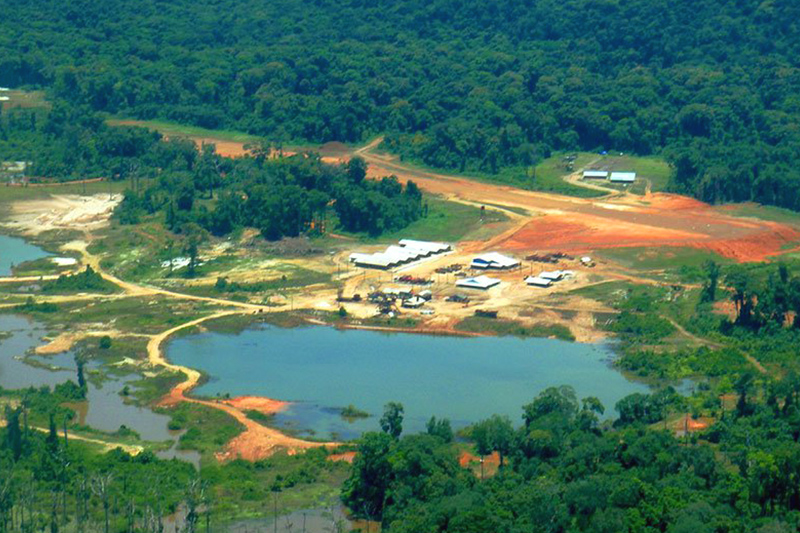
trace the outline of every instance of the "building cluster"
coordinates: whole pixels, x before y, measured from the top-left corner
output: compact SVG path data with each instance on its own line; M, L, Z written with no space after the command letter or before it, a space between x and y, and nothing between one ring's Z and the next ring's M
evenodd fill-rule
M630 184L635 182L636 178L636 172L611 171L611 172L603 170L585 170L582 175L583 179L598 179L607 180L613 183Z
M399 241L398 245L391 245L382 252L372 253L352 253L349 257L349 261L359 267L366 268L382 269L386 270L409 264L427 258L446 253L452 250L452 246L446 243L421 241L404 239Z
M495 252L490 252L474 257L471 263L471 268L483 270L508 270L516 268L521 265L520 261L514 258ZM501 280L484 275L466 278L456 281L456 286L464 288L468 288L486 290L499 284Z

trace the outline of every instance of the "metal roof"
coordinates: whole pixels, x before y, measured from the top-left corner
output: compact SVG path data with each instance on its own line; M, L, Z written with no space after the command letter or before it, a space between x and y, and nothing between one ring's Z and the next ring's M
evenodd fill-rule
M636 172L612 172L609 179L613 182L634 182L636 178Z
M478 277L459 279L461 280L456 281L456 286L467 288L487 289L497 285L500 283L500 279L491 278L487 276L478 276Z
M501 254L496 252L491 252L475 257L472 261L472 266L479 268L508 268L516 266L520 264L518 260Z
M608 177L608 171L596 170L586 170L582 173L584 178L602 178L604 179Z
M544 287L548 287L552 284L552 280L536 276L530 276L525 279L525 283L532 286Z

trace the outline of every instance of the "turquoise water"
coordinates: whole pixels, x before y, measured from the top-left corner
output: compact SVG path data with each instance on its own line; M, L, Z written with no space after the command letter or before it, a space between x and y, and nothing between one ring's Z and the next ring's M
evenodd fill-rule
M615 403L628 394L648 391L645 385L628 381L608 364L613 354L608 346L579 344L550 339L436 337L412 334L388 334L374 331L340 330L318 326L287 329L260 325L237 334L203 333L177 339L169 344L166 355L176 363L202 370L212 377L210 381L197 389L197 395L257 395L295 402L287 411L276 416L275 425L324 438L352 438L367 430L377 430L384 403L399 400L405 407L405 431L421 431L431 415L449 418L456 429L496 413L510 416L515 423L521 422L521 407L548 386L573 385L579 397L597 396L607 408L606 414L613 416ZM371 417L350 423L342 419L337 409L350 404L371 413Z
M21 263L47 257L49 254L40 248L28 243L22 239L0 235L0 276L7 276L12 274L11 269L12 265L17 265Z

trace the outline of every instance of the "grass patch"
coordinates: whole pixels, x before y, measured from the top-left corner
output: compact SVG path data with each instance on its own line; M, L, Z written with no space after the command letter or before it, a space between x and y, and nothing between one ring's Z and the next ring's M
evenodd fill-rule
M732 204L725 207L725 212L737 217L757 218L761 220L777 222L795 226L800 226L800 213L787 209L750 203L744 203L742 204Z
M712 260L721 264L728 263L732 261L708 250L680 247L632 247L630 248L612 248L600 250L594 254L600 257L618 263L627 268L642 270L687 269L701 268L707 261Z
M345 407L340 409L340 416L344 419L350 421L357 419L365 418L369 418L371 415L367 412L359 409L352 404Z
M201 137L217 139L224 141L248 143L262 140L264 138L234 130L213 130L196 126L192 126L164 120L145 120L127 119L115 117L105 120L109 126L135 126L149 129L157 131L165 136L172 137Z
M244 430L243 426L229 415L223 411L202 405L188 402L183 402L168 410L162 412L171 416L169 426L171 430L185 430L179 441L178 448L184 450L195 450L201 453L204 459L212 459L213 454L221 449L232 439Z
M158 402L167 392L186 379L183 373L176 372L163 371L157 375L152 377L147 377L131 382L133 389L129 398L133 398L135 404L141 406L149 406Z
M0 96L8 97L10 99L2 103L1 107L7 110L18 108L30 109L39 108L49 109L52 105L46 100L44 91L34 91L10 90L1 92Z
M53 261L51 257L43 257L41 258L17 264L12 269L14 275L27 277L53 275L68 272L75 269L75 265L65 266L59 266ZM66 257L62 255L61 257Z
M147 120L127 119L119 117L112 117L105 121L110 126L134 126L141 127L156 131L167 137L179 137L204 138L212 141L216 140L226 142L255 143L266 138L236 130L217 130L183 124L165 120ZM285 151L296 152L314 150L319 147L303 142L286 143L282 146Z
M450 169L442 169L429 166L420 160L406 157L401 157L402 164L410 170L433 173L440 173L452 176L457 176L472 180L493 183L500 183L528 190L557 193L570 196L591 198L605 195L605 192L590 189L574 185L563 180L564 176L572 173L564 159L565 153L557 153L534 166L519 166L502 168L495 174L473 170L462 172ZM599 156L591 153L578 153L572 167L577 169Z
M532 325L524 325L516 321L500 319L496 319L473 316L463 320L456 325L455 329L459 331L478 333L491 334L500 336L533 337L538 337L555 338L568 341L575 341L574 336L567 327L559 324L551 325L536 324Z
M61 303L55 309L60 312L37 313L36 318L50 326L67 328L85 324L113 324L114 328L125 332L155 334L169 328L203 316L211 306L202 302L179 301L163 296L131 297Z
M244 413L247 417L249 419L259 423L265 426L270 426L274 419L274 415L270 415L256 410L245 410Z
M645 180L650 182L652 192L664 191L668 186L672 170L668 163L662 158L655 156L638 156L626 155L620 156L608 155L603 157L595 164L591 167L613 171L627 171L636 172L637 176L637 180L633 187L634 189L641 184L641 191L633 190L632 192L644 193L644 184Z

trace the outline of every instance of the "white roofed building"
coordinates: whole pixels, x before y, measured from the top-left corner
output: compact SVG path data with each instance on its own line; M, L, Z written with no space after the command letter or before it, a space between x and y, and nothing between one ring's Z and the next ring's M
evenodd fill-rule
M409 239L403 239L399 241L399 246L427 251L430 254L442 253L451 250L452 248L450 244L439 242L435 242L421 241Z
M471 268L484 269L509 269L517 267L520 265L520 261L514 258L495 252L490 252L474 258L471 263Z
M634 183L636 178L636 172L612 172L609 179L612 183Z
M354 252L349 255L349 261L357 266L365 268L390 269L404 265L422 259L446 252L452 249L451 245L444 243L409 240L405 239L400 241L398 245L391 245L381 252L371 253L364 253Z
M537 276L529 276L525 279L525 283L530 286L545 288L552 286L552 280L544 278Z
M553 281L561 281L564 277L564 272L559 270L557 271L544 271L539 274L538 277L541 278Z
M598 170L585 170L582 174L583 179L608 179L608 171Z
M469 288L485 290L500 284L500 280L483 275L478 277L459 279L461 280L456 281L456 286L464 288Z

